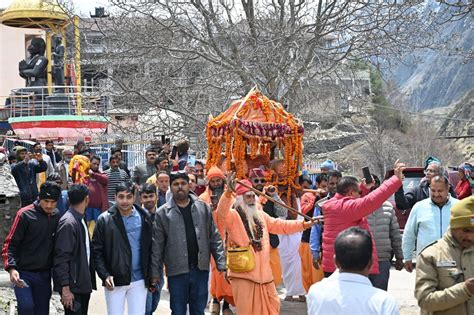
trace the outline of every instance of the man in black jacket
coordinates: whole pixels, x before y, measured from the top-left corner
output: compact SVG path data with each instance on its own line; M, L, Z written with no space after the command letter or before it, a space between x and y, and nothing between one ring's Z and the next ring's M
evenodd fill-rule
M423 178L419 186L411 189L407 192L404 192L403 185L395 194L395 198L396 206L398 210L409 210L419 201L426 199L430 196L429 190L429 186L432 178L439 175L443 176L444 171L440 163L435 161L431 161L425 168L425 178ZM455 198L457 197L451 185L450 184L449 191L450 195Z
M89 201L89 191L86 185L76 184L70 187L68 194L70 208L61 218L58 224L55 244L53 277L55 288L61 295L61 300L65 309L65 314L87 315L90 296L93 289L96 289L94 266L90 248L90 240L88 230L84 218L84 214Z
M15 151L17 158L17 162L11 166L11 172L15 179L20 190L21 206L25 207L33 203L36 199L38 195L37 180L36 174L44 172L47 170L47 163L44 161L41 153L29 153L25 147L17 146Z
M155 185L145 183L142 187L140 191L140 199L143 209L147 211L150 216L152 222L155 220L156 214L158 208L157 204L158 200L157 193L157 189ZM152 315L157 308L160 300L161 294L161 290L164 284L163 267L161 265L160 282L155 286L154 291L149 291L147 295L147 299L145 315Z
M59 217L59 212L56 208L57 202L61 196L61 189L56 183L46 182L40 186L39 200L21 209L17 213L13 223L3 245L2 256L5 270L9 272L11 282L15 285L14 289L17 300L19 314L49 314L49 302L52 294L51 285L51 269L53 265L53 258L54 238Z
M55 170L56 171L58 163L62 160L61 154L55 150L54 146L54 142L51 140L46 140L45 145L45 153L50 157L52 165Z
M152 228L151 219L147 212L140 207L133 204L134 198L134 185L128 182L119 184L116 188L115 200L116 204L98 218L93 235L92 245L96 271L103 282L108 314L123 314L126 299L129 314L144 314L147 296L147 288L150 282L148 274L151 254Z

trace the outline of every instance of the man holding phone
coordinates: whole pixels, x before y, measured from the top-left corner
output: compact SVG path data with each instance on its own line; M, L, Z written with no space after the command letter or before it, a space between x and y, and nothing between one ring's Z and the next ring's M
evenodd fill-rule
M18 162L12 165L11 170L12 173L20 190L21 206L25 207L33 203L36 199L38 195L37 178L36 174L46 171L48 167L46 162L43 159L41 152L37 153L30 153L25 147L17 146L15 150Z
M61 187L54 182L46 182L41 185L39 193L39 200L19 210L16 215L12 225L3 245L2 256L5 270L9 272L11 282L15 285L14 289L17 301L19 314L49 314L49 302L52 294L51 285L51 269L53 265L53 253L55 232L60 216L56 206L57 202L61 196Z
M381 186L365 196L360 195L364 193L359 186L359 182L357 178L350 176L343 176L337 185L337 191L336 195L325 203L322 207L325 223L324 221L323 241L322 245L323 251L322 266L325 277L329 277L337 268L334 262L334 242L338 234L349 227L354 226L358 226L369 231L369 227L366 216L374 212L394 193L401 187L405 165L397 160L394 167L394 175L389 179L384 182ZM373 262L371 274L378 274L379 270L376 247L373 242Z

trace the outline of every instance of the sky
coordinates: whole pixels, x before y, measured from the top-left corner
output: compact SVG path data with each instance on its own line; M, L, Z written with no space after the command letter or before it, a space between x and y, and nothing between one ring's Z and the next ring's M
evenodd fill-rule
M74 4L74 5L77 9L80 16L88 17L90 13L94 13L95 9L95 7L102 6L106 8L108 7L108 0L71 0ZM14 0L0 0L0 8L5 8Z

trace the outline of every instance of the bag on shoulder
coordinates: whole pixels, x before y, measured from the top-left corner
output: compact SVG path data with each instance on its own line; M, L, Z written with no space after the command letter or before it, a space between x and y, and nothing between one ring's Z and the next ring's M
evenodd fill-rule
M252 271L255 267L255 259L253 251L250 244L249 246L229 246L227 249L226 262L227 268L233 272L239 273L248 272Z

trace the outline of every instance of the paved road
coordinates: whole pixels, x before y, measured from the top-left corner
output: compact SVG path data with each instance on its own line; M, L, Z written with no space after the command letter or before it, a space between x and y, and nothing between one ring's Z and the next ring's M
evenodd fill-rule
M415 273L409 273L405 271L397 271L392 268L389 284L389 288L388 292L395 297L400 307L400 315L412 315L419 314L419 309L413 295L415 278ZM106 314L106 308L103 288L99 287L98 291L95 291L92 295L90 303L89 314L94 315L102 315ZM296 302L282 302L281 314L288 315L299 315L306 314L306 303ZM155 315L170 315L169 302L169 295L167 290L163 288L162 297ZM7 295L13 295L8 285L8 275L4 270L0 274L0 286L2 287L1 294L5 299ZM57 294L53 299L51 314L54 314L54 305L59 305ZM279 291L280 296L283 300L286 291L282 287ZM97 278L97 283L100 284L100 279Z
M413 295L415 279L415 273L409 273L405 271L397 271L392 268L389 284L389 288L388 292L395 297L400 307L400 315L412 315L419 314L419 309ZM299 315L306 314L306 303L296 302L288 302L282 301L281 314L288 315ZM102 288L100 288L98 292L93 295L91 301L91 305L89 314L106 314L105 302ZM159 306L155 314L160 315L170 315L169 302L169 295L167 290L163 289ZM279 292L281 300L285 297L285 291L283 287Z

